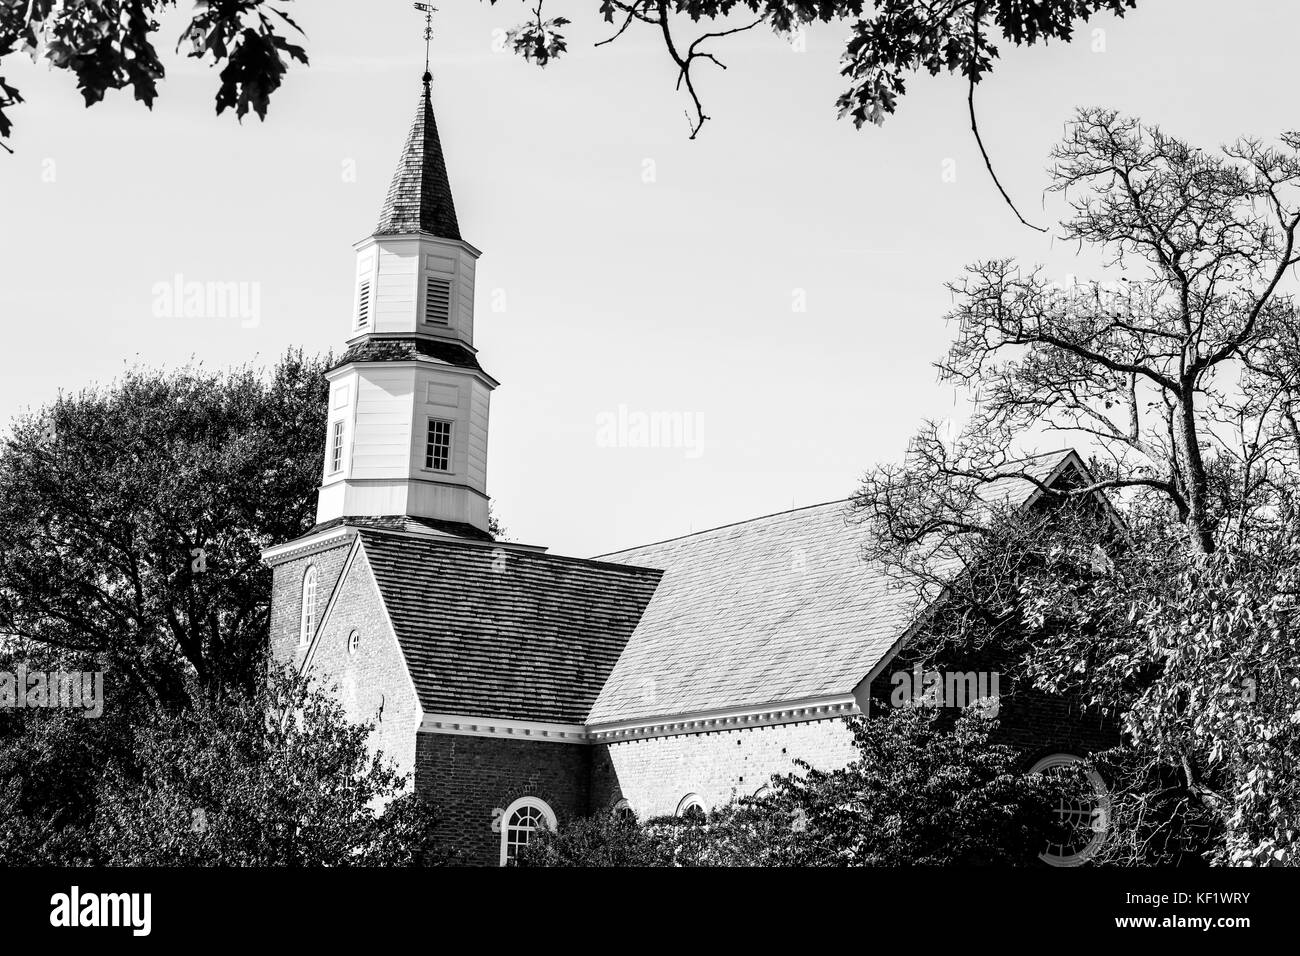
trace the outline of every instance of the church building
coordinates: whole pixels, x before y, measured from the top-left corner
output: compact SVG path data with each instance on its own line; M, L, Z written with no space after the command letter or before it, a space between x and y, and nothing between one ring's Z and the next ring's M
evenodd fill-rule
M474 347L476 248L461 235L425 73L416 114L373 233L356 245L356 273L344 354L331 372L317 523L308 534L264 552L274 576L270 637L273 656L336 683L349 718L376 724L374 741L441 811L441 839L479 865L504 865L539 827L594 813L631 813L640 819L698 812L762 790L771 776L792 771L796 757L818 767L842 766L856 755L846 721L889 695L891 662L905 649L916 617L911 599L861 556L864 528L847 519L847 501L802 508L589 559L550 554L544 548L494 540L489 523L487 462L490 397L497 384ZM1003 732L1039 766L1071 760L1112 743L1111 732L1059 699L1037 697L1032 705L1002 708ZM1033 459L1037 477L1048 483L1087 473L1077 454L1066 451ZM1081 852L1063 849L1043 856L1048 863L1075 863ZM1016 482L1017 504L1032 505L1031 484Z

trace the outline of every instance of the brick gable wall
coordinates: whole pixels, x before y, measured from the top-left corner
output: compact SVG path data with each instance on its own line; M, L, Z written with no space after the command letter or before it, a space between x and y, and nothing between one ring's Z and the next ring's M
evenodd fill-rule
M1013 746L1021 751L1027 768L1044 756L1056 753L1069 753L1081 757L1115 746L1121 740L1114 721L1095 708L1086 710L1079 698L1045 693L1012 676L1013 669L1002 654L986 651L959 657L948 656L936 663L923 665L938 670L999 672L999 701L994 741ZM870 692L872 713L881 713L889 708L894 685L892 675L900 671L910 671L920 658L904 649L871 684Z
M386 620L382 602L366 558L362 552L345 582L329 621L323 621L311 670L327 686L336 685L336 693L350 721L375 723L369 744L395 761L400 772L415 776L415 738L420 715L415 693L406 674L404 659ZM270 647L273 665L302 664L304 650L299 642L303 577L309 564L318 568L316 616L320 622L342 573L353 543L350 537L337 546L277 565L273 571L273 591L270 630ZM356 655L347 654L347 638L355 628L362 638Z
M381 598L363 549L339 584L339 598L318 636L309 672L335 688L349 721L374 725L368 744L396 763L399 772L408 776L408 786L413 786L416 754L416 734L422 714L400 647L387 622ZM349 636L355 631L361 638L355 654L348 651Z
M269 649L272 662L278 666L301 660L302 650L299 645L299 633L302 605L302 583L307 567L314 564L318 569L317 602L316 613L318 622L336 585L353 542L348 538L335 547L276 565L273 569L272 598L269 629Z

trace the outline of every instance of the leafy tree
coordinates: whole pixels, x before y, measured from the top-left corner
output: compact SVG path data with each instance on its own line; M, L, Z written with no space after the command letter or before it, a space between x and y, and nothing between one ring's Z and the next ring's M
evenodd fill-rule
M96 719L88 719L81 710L0 708L0 865L49 865L89 859L87 827L95 815L96 791L107 762L113 755L128 756L133 724L149 717L148 708L133 694L114 695L106 686L103 713ZM14 676L22 665L29 671L94 671L97 666L92 656L10 638L0 642L0 672Z
M663 841L656 840L651 832L635 821L607 812L565 821L556 832L544 831L535 834L532 842L521 850L517 859L517 865L529 867L639 867L662 866L668 857Z
M69 712L25 712L22 726L0 736L0 861L9 864L279 866L407 866L446 861L428 852L436 816L414 794L401 792L405 782L382 753L372 753L366 743L372 727L348 724L333 696L290 673L278 673L255 696L202 701L180 712L154 712L135 722L122 721L115 706L106 710L108 721L88 720Z
M523 865L808 866L1021 865L1034 863L1050 841L1070 840L1076 835L1053 812L1062 799L1091 795L1079 773L1067 770L1027 775L1023 757L1013 748L991 742L992 722L968 713L953 721L947 715L918 708L903 708L882 716L851 721L858 756L844 768L823 772L802 764L801 772L773 779L768 795L727 804L699 823L681 819L653 820L642 826L604 816L539 835L520 857Z
M1226 548L1205 559L1168 544L1157 525L1145 520L1136 527L1140 534L1108 564L1096 564L1075 541L1062 537L1049 543L1039 572L1021 577L1030 675L1042 686L1078 688L1095 706L1121 712L1129 747L1109 758L1115 769L1119 835L1110 851L1129 861L1150 861L1149 842L1183 853L1196 846L1211 862L1255 865L1300 863L1300 725L1296 718L1296 691L1300 686L1300 640L1295 627L1296 600L1300 590L1300 526L1254 531L1246 547Z
M136 99L151 107L165 72L153 42L160 16L177 4L172 0L0 0L0 58L21 51L74 74L87 106L100 102L107 90L131 89ZM270 96L280 86L290 59L307 64L305 49L285 38L284 31L301 32L287 12L287 0L215 0L196 4L194 14L180 36L178 46L187 46L189 56L222 67L216 102L217 114L231 107L240 119L251 109L264 119ZM0 143L11 134L12 122L4 110L23 101L19 91L0 76Z
M133 761L113 766L101 788L91 838L106 865L327 866L350 865L411 865L422 861L432 836L434 814L413 794L399 795L404 782L381 753L371 753L366 741L373 727L348 724L335 697L289 673L274 675L266 690L247 702L209 703L163 718L136 731Z
M954 285L956 337L940 371L976 398L976 410L960 435L949 441L931 424L917 437L903 466L877 468L865 478L855 503L872 530L870 554L938 603L923 628L928 654L995 643L1017 659L1016 671L1041 690L1076 696L1120 724L1125 744L1097 760L1112 778L1114 835L1105 852L1114 863L1295 863L1300 802L1294 692L1300 685L1300 656L1293 618L1300 539L1297 316L1286 279L1300 257L1295 241L1300 218L1300 135L1287 133L1278 147L1243 139L1212 154L1108 111L1082 110L1055 153L1054 188L1070 192L1072 211L1063 235L1103 253L1125 272L1119 282L1056 288L1041 271L1000 260L978 264ZM1037 458L1016 459L1017 438L1025 433L1061 432L1093 449L1092 478L1047 486ZM1008 488L1037 493L1039 503L1029 510L1007 508Z
M0 450L0 632L94 658L115 677L122 694L139 693L165 707L236 686L251 693L262 680L271 577L259 559L262 548L298 536L312 526L327 399L324 371L329 361L288 353L265 378L251 366L220 373L193 366L162 374L135 367L109 388L89 388L17 420Z
M696 86L695 66L706 63L721 67L716 44L727 37L763 26L782 36L813 22L847 24L851 32L840 69L848 85L838 102L839 111L858 125L878 123L895 111L910 74L948 72L968 78L971 87L992 69L1001 41L1021 45L1071 40L1078 25L1098 13L1124 14L1137 0L876 0L724 0L599 0L593 12L615 32L598 46L611 42L633 27L656 32L675 67L677 86L685 90L693 105L692 138L708 119ZM131 89L137 99L151 106L165 73L153 41L162 14L176 5L175 0L67 0L0 0L0 58L22 50L74 74L88 106L99 101L109 89ZM216 0L198 4L178 43L189 56L222 67L216 101L218 114L229 108L241 119L250 109L264 119L271 95L278 89L291 62L308 63L304 48L287 37L302 33L288 12L290 0ZM508 33L513 51L543 67L565 53L567 18L545 16L544 0L526 0L531 16ZM0 143L11 134L11 121L4 110L22 101L19 91L0 77ZM688 36L682 35L702 22L709 26ZM728 18L744 13L741 25Z

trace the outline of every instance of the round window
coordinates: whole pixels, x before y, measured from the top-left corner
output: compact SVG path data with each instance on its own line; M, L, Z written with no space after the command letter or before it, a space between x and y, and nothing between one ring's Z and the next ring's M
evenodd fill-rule
M1094 770L1089 770L1087 776L1094 792L1092 796L1079 799L1061 799L1054 812L1058 819L1069 827L1071 837L1061 842L1049 843L1039 858L1051 866L1066 867L1081 865L1094 855L1106 838L1109 825L1109 801L1107 788L1100 775ZM1082 762L1081 757L1062 753L1044 757L1031 768L1030 773L1044 772L1053 768Z
M353 630L349 635L347 643L348 654L355 654L359 647L361 636L359 630Z

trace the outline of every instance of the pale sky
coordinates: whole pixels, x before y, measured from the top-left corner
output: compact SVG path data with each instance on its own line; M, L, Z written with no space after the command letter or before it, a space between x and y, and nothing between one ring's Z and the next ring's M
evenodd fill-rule
M662 40L645 27L600 50L596 3L548 2L546 15L572 18L570 55L543 70L494 48L494 33L527 16L523 3L442 2L434 47L435 103L463 237L484 251L478 270L476 340L484 366L504 384L493 394L488 486L513 539L587 556L851 494L864 468L900 457L923 418L961 414L952 389L938 384L931 365L948 343L946 282L973 260L1008 255L1087 276L1072 247L1020 227L989 182L967 126L963 84L952 78L913 77L897 116L861 132L835 116L842 29L813 29L801 53L766 32L730 38L718 51L729 70L700 71L710 123L693 143ZM0 155L0 313L6 330L0 420L94 381L109 381L129 362L173 366L193 356L212 366L271 360L288 346L340 350L349 321L356 242L372 230L419 97L423 24L406 0L309 0L294 4L313 66L292 68L264 123L213 115L216 73L170 53L181 21L168 19L159 40L169 71L152 114L123 92L86 111L71 76L10 56L3 69L29 102L13 110L16 156ZM978 96L983 134L1003 180L1031 219L1046 223L1060 213L1057 199L1041 200L1047 154L1076 104L1115 107L1203 146L1299 126L1287 106L1300 5L1263 0L1143 0L1128 18L1095 20L1075 44L1004 52ZM153 287L179 274L187 281L256 283L261 319L250 329L235 319L154 317ZM597 424L620 410L682 415L699 449L606 447Z

